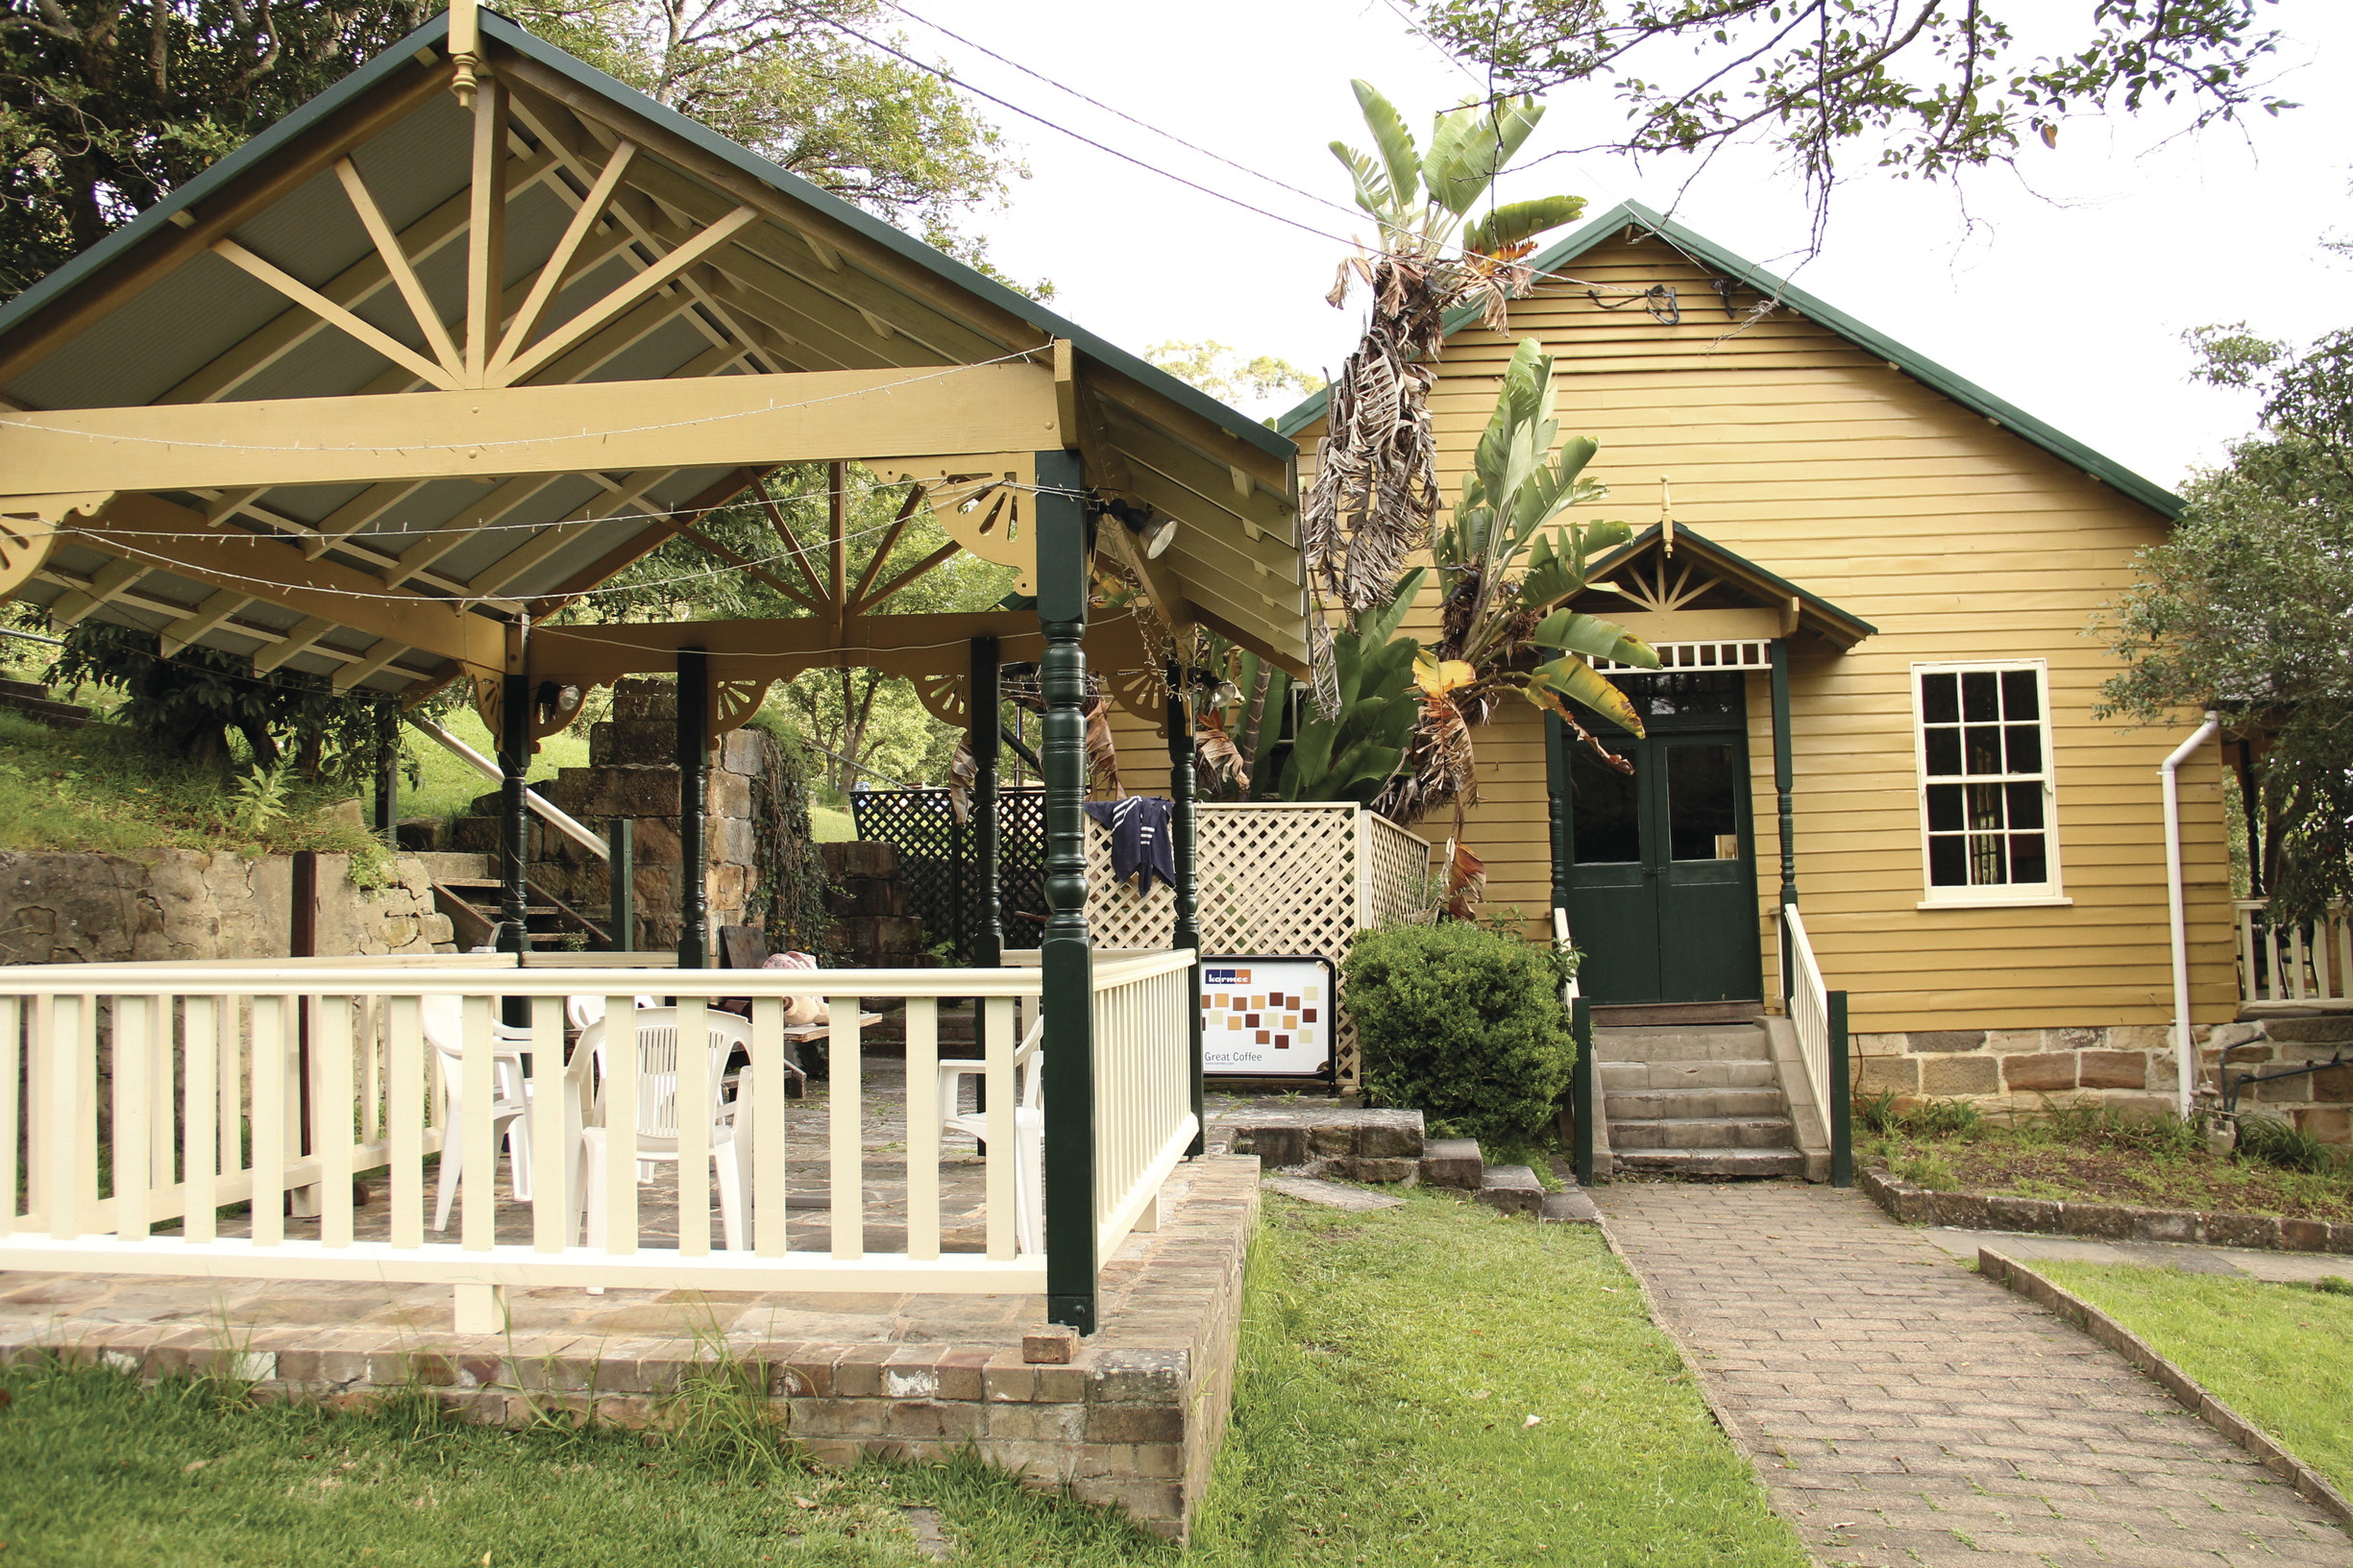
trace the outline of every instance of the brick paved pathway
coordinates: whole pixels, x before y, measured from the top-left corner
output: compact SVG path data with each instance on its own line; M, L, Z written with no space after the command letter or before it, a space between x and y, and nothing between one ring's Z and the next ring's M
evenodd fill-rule
M2091 1338L1960 1266L1918 1231L1892 1223L1858 1194L1789 1183L1611 1185L1594 1191L1610 1230L1652 1293L1661 1325L1688 1347L1733 1435L1752 1456L1775 1502L1821 1562L1865 1568L2065 1568L2123 1563L2167 1568L2281 1563L2353 1565L2353 1537Z

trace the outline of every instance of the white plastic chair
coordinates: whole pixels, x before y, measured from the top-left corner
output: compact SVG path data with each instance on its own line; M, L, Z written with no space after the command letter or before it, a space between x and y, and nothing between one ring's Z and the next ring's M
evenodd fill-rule
M680 1110L678 1103L679 1012L674 1007L637 1009L630 1019L637 1035L636 1155L639 1181L648 1180L654 1163L677 1163ZM704 1010L710 1058L709 1155L717 1175L725 1245L730 1250L744 1250L745 1145L736 1136L741 1100L730 1100L721 1074L732 1051L750 1045L749 1022L732 1014ZM592 1053L601 1083L590 1125L581 1129L585 1242L593 1248L604 1242L606 1174L603 1085L615 1069L608 1056L605 1021L598 1018L584 1029L575 1050ZM685 1202L686 1172L679 1171L682 1215L696 1207Z
M432 1230L445 1231L462 1176L464 1144L463 1078L463 1000L455 996L427 996L420 1000L422 1033L433 1051L447 1109ZM510 1188L516 1202L531 1201L529 1104L532 1086L523 1070L522 1050L530 1043L529 1034L493 1019L493 1102L491 1111L494 1149L503 1140L510 1163Z
M1023 1254L1042 1251L1042 1017L1035 1021L1014 1052L1013 1065L1017 1077L1017 1094L1013 1115L1015 1132L1015 1211L1017 1246ZM989 1114L984 1111L958 1114L958 1094L963 1077L982 1077L986 1069L982 1061L959 1059L939 1063L943 1129L961 1131L986 1143L989 1137Z
M584 1031L592 1024L600 1021L605 1017L607 998L601 994L589 995L571 995L566 997L565 1008L568 1022L575 1031ZM650 993L633 996L634 1005L641 1010L657 1006L657 998Z

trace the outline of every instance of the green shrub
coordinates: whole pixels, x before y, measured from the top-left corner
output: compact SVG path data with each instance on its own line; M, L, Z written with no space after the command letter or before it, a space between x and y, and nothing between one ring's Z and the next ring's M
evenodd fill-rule
M2287 1170L2324 1174L2333 1169L2338 1162L2335 1151L2311 1134L2275 1117L2243 1114L2238 1120L2238 1152L2243 1160L2258 1161Z
M1357 1025L1368 1101L1423 1110L1434 1133L1496 1139L1526 1139L1547 1121L1567 1084L1576 1050L1559 995L1560 977L1550 953L1507 935L1462 921L1396 927L1360 934L1344 967L1349 1010Z

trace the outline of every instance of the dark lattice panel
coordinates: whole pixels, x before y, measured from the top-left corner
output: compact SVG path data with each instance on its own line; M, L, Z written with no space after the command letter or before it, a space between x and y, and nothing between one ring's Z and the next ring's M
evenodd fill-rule
M853 792L851 811L859 839L892 844L897 850L911 913L923 920L928 941L952 943L958 963L971 963L979 890L970 821L957 822L945 789ZM1044 912L1044 800L1042 789L1001 790L998 798L1000 916L1007 946L1033 947L1041 941Z

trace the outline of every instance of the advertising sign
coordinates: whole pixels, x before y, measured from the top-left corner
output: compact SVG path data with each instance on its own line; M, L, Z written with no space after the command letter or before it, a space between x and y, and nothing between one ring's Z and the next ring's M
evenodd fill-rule
M1330 1077L1334 1065L1336 986L1331 962L1319 956L1262 956L1204 955L1202 974L1203 1067L1205 1075L1247 1077Z

